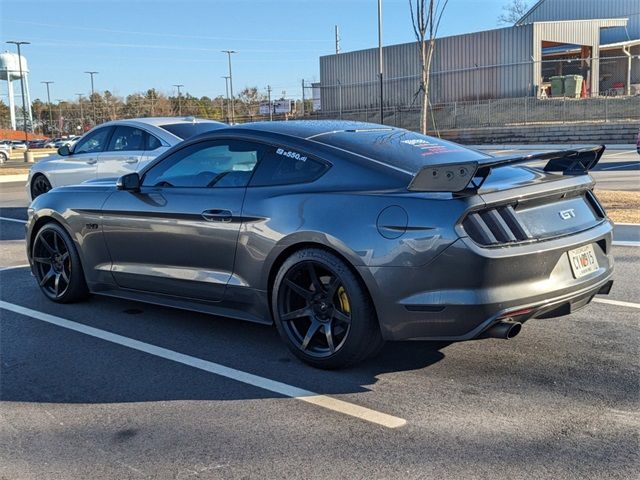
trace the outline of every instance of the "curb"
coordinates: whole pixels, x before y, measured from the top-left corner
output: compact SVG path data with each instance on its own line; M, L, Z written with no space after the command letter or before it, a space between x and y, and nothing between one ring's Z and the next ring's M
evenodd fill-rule
M14 174L10 175L0 175L0 183L5 183L22 182L26 182L28 178L28 174Z

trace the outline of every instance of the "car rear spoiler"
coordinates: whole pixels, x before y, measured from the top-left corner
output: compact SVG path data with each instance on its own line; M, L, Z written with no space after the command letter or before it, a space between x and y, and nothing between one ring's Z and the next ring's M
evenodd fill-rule
M547 161L543 171L550 172L560 172L565 175L581 175L586 174L598 163L605 149L604 145L598 146L580 149L546 152L523 155L492 157L476 161L445 164L425 167L416 173L408 187L409 191L467 193L474 193L480 188L493 168L533 162Z

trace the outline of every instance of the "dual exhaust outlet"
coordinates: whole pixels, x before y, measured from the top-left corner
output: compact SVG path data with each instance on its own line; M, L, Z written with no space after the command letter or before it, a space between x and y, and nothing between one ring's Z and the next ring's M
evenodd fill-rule
M488 338L509 339L513 338L519 334L522 328L522 323L513 321L511 318L506 318L500 320L480 334L478 338Z

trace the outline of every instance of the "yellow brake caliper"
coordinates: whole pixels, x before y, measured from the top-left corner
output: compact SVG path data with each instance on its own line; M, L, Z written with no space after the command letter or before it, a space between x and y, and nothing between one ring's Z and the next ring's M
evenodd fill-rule
M340 286L337 292L340 302L341 310L345 313L350 314L350 306L348 297L346 291L343 286Z

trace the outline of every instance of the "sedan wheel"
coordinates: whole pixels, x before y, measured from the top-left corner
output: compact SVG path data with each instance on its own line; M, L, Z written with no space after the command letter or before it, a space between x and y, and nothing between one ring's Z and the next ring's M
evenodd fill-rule
M51 300L61 303L66 303L78 300L86 295L87 289L78 255L71 239L63 229L56 224L51 223L44 226L38 233L34 241L31 258L33 267L33 272L43 293Z
M52 187L50 183L46 177L41 174L37 174L33 179L31 183L31 194L32 200L41 195L49 191Z
M379 349L383 343L372 304L360 282L343 261L332 254L318 249L305 249L294 254L285 262L276 278L274 293L275 317L279 332L293 353L307 363L322 368L344 367L362 360Z
M8 155L4 152L0 152L0 164L2 164L8 161Z

